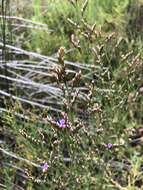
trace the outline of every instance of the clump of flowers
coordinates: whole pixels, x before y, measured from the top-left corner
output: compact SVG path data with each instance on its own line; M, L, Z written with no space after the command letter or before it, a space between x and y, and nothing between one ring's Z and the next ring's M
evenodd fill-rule
M47 162L43 164L42 164L41 168L42 166L42 171L45 172L48 170L49 166Z

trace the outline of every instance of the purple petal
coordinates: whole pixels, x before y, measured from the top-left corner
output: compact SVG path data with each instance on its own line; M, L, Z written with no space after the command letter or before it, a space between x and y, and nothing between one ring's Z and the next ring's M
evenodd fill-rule
M44 171L48 170L49 166L48 163L44 163L42 166L43 171Z
M109 149L111 149L113 146L113 144L111 143L109 143L105 146Z
M62 125L66 124L65 123L65 121L66 120L62 119L58 122Z
M61 120L57 121L57 125L59 125L59 127L64 128L66 127L65 122L65 120L63 119L59 119Z

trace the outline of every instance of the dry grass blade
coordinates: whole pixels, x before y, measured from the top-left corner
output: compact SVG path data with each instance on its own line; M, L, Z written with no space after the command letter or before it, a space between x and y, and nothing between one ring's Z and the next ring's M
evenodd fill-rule
M11 98L15 100L17 100L21 102L29 104L33 106L40 107L38 108L43 108L49 110L57 112L62 112L60 110L47 106L43 105L39 103L35 102L22 98L12 95L9 93L5 92L1 90L0 89L0 94L7 97Z
M0 148L0 150L1 154L5 154L4 155L15 159L26 163L26 164L31 165L35 167L41 168L41 166L31 161L16 155L13 153L9 153L11 152L4 150L6 149Z

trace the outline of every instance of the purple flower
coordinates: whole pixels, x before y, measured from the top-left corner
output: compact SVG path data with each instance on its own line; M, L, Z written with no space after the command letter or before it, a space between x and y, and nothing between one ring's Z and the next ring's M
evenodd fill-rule
M49 167L48 163L44 163L41 167L42 167L43 172L46 172L47 171Z
M111 149L113 146L113 144L111 143L109 143L105 146L109 149Z
M61 128L65 128L66 126L66 124L65 119L59 119L61 120L57 121L57 125Z

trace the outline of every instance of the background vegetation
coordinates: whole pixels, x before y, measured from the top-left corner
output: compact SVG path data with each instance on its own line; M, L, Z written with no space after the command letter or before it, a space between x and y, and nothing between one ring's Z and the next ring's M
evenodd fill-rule
M142 157L143 127L143 64L142 59L143 1L139 0L91 0L87 1L79 0L33 0L29 1L15 0L1 3L1 16L0 45L1 49L0 80L0 182L0 189L10 189L43 190L47 189L74 190L115 190L130 190L143 189Z

